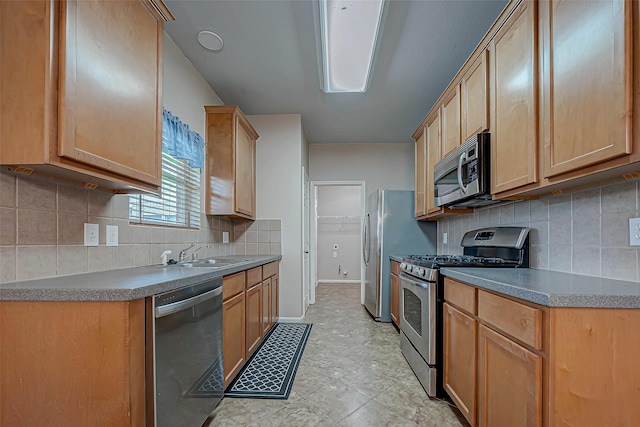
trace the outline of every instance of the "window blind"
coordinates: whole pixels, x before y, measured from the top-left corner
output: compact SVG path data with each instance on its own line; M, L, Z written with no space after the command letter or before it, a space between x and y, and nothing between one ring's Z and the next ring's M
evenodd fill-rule
M164 225L188 228L200 228L200 170L189 166L188 161L175 158L162 151L162 183L161 196L143 194L130 196L129 207L129 220L133 223L156 225Z

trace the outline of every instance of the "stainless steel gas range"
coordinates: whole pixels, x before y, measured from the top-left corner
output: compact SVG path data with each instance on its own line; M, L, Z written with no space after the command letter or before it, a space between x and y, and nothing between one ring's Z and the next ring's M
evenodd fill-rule
M444 288L442 276L438 272L440 267L527 268L529 264L529 228L519 227L493 227L468 231L462 238L463 255L411 255L403 258L400 268L401 295L400 300L400 341L401 351L429 396L444 396L442 376L443 346L443 316Z

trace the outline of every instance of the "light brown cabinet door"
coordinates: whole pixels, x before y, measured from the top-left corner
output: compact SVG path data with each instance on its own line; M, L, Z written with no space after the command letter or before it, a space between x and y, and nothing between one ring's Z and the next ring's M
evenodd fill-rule
M279 316L279 274L277 274L271 278L272 283L271 294L271 324L275 324L278 320Z
M491 182L493 194L519 187L537 181L537 149L538 145L537 108L537 49L536 2L525 0L497 33L492 41L490 48L492 100L491 129L491 165L492 177Z
M426 163L426 189L425 193L426 205L426 213L431 214L440 212L442 208L436 207L435 202L434 171L436 163L441 160L441 129L440 110L439 108L427 122L426 132L427 136L426 141L427 148Z
M262 334L262 283L254 286L246 291L246 341L247 357L249 357L259 344L263 335Z
M461 110L460 105L460 85L456 84L449 94L445 98L442 108L442 157L446 156L451 151L458 147L461 143L461 125L460 114Z
M272 283L271 278L268 278L263 281L262 300L262 327L263 331L262 336L264 337L272 325L271 321L272 317L271 313Z
M414 216L417 218L423 217L426 213L425 206L426 164L426 134L424 130L415 138L414 153L415 151L414 164Z
M552 1L540 2L540 20L544 43L543 78L544 152L544 177L551 177L631 153L632 99L632 2L616 0L604 1Z
M478 361L478 427L542 427L542 357L537 355L485 326L481 324L479 328Z
M238 119L236 122L236 151L235 166L236 170L235 195L235 211L244 214L251 217L255 217L255 140L247 131Z
M2 363L0 367L0 426L31 426L45 424L49 426L143 426L145 422L145 358L145 350L149 351L145 344L145 299L128 301L1 301L0 306L0 348L2 352Z
M467 420L473 427L476 422L476 374L477 342L477 321L446 303L444 303L444 344L443 383L446 391Z
M112 2L106 1L61 1L59 100L58 104L59 122L58 155L130 178L157 185L161 183L161 158L160 153L162 94L161 89L163 22L156 19L141 1Z
M223 303L223 352L225 388L239 371L243 365L246 359L245 342L245 292L241 293Z
M488 51L485 49L473 63L463 78L461 84L461 111L462 143L477 133L488 130L489 125L488 114L489 109L488 104L489 99L488 95L489 91L488 55Z
M398 276L394 274L390 274L390 316L393 322L396 326L400 327L400 280Z

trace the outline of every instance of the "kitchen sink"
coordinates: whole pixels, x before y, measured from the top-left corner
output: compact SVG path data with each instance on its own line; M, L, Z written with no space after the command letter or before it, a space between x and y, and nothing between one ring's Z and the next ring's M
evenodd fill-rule
M206 267L208 268L221 267L236 263L234 261L225 260L207 259L201 259L203 260L189 261L179 262L172 265L179 267Z
M243 263L241 262L249 261L249 259L225 259L207 258L193 261L186 261L178 262L174 264L170 264L163 267L181 267L183 268L200 267L212 268L223 267L234 264Z

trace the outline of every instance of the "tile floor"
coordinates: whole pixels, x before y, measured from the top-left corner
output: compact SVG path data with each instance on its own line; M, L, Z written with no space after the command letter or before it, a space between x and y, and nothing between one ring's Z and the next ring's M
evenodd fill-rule
M392 324L374 322L360 303L360 286L349 284L332 284L318 286L315 305L310 306L304 320L314 324L303 355L289 399L283 400L225 398L213 413L208 426L354 426L358 427L395 426L451 427L467 425L458 410L445 402L429 399L400 352L397 331Z

